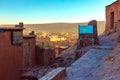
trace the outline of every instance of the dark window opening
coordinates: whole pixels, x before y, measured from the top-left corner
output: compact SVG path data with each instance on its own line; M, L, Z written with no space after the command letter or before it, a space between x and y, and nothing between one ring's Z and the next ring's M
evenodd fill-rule
M114 12L111 12L110 20L110 24L111 28L109 29L113 29L114 27Z

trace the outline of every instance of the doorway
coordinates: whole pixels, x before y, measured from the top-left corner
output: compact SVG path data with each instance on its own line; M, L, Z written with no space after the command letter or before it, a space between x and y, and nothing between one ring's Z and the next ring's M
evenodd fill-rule
M114 27L114 12L111 12L110 20L110 24L111 28L109 29L113 29Z

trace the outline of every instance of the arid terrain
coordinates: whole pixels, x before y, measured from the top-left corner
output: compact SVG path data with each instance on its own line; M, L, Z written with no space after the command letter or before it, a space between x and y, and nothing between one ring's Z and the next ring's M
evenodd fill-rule
M77 31L78 27L78 25L86 25L87 23L88 22L85 22L81 23L56 23L42 24L25 24L25 29L26 27L25 33L29 32L29 31L33 30L37 32L49 32L47 33L52 32L60 32L58 33L65 32L72 32L77 33L78 29ZM103 32L105 28L105 21L98 21L97 26L98 24L98 34L104 33ZM0 25L0 27L11 27L14 25Z

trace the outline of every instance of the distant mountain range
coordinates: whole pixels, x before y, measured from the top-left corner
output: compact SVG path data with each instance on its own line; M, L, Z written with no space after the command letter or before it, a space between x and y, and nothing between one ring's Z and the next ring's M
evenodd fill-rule
M37 32L76 32L77 34L78 29L78 25L87 25L87 22L83 22L85 23L56 23L42 24L25 24L25 26L26 30L30 30L29 31L33 30ZM103 33L103 32L105 29L105 21L99 21L97 22L98 26L98 32L99 34ZM0 27L11 27L15 25L13 25L0 25Z

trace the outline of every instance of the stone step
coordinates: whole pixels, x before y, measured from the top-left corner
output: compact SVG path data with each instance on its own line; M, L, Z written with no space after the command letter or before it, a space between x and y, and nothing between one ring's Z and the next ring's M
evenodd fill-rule
M106 50L113 50L114 48L110 46L93 46L93 49Z
M54 70L50 72L46 75L39 79L40 80L62 80L62 78L66 77L66 69L64 68L58 67L60 68L54 69Z

